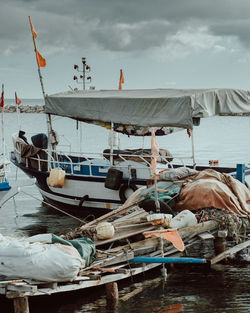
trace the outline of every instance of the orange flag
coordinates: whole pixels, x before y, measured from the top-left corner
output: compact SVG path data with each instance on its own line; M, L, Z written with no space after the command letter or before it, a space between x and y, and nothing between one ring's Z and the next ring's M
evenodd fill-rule
M151 163L154 175L156 175L157 163L157 158L159 155L159 147L155 137L155 133L153 128L152 130L151 135L151 151L152 159Z
M37 34L31 21L31 19L29 15L29 19L31 31L35 39L36 37L37 39Z
M183 251L185 248L184 244L181 238L176 229L163 229L165 230L160 230L145 232L142 234L146 237L144 238L153 237L161 237L161 236L172 243L176 249L180 250L178 251Z
M17 93L15 91L15 97L17 106L19 106L21 104L21 100L17 97Z
M122 69L120 69L120 73L119 88L117 89L122 90L122 85L124 82L124 78Z
M35 53L36 51L36 56L38 67L45 67L46 65L46 61L38 51L36 49Z

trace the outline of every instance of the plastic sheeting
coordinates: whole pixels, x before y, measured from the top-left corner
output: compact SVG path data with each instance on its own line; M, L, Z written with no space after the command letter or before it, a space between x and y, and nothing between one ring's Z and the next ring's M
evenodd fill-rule
M229 175L220 173L210 169L199 172L199 173L191 178L189 178L190 182L185 183L179 195L179 201L177 205L178 210L182 211L183 209L193 210L212 207L219 209L223 209L229 212L233 212L239 216L244 217L250 217L250 190L246 186L236 179Z

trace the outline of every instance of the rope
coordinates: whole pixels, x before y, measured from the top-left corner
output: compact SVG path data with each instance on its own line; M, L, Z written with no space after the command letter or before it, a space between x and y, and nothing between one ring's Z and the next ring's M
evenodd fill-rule
M48 205L56 210L57 210L65 214L66 215L70 216L70 217L79 221L83 224L86 223L85 221L78 218L57 207L45 201L42 201L47 205ZM22 190L20 191L27 195L35 199L36 200L41 201L40 199Z

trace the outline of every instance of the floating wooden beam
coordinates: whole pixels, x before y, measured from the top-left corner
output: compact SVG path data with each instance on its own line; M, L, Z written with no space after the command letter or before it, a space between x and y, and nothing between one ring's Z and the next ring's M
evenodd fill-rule
M215 264L226 258L231 256L240 251L250 246L250 240L248 240L231 248L222 253L221 253L210 260L211 265L214 264Z

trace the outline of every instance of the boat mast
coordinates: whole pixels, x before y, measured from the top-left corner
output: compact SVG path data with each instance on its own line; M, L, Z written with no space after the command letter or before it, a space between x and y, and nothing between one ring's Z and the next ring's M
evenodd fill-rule
M2 141L3 157L3 173L5 173L5 158L6 154L5 145L5 141L4 124L4 84L2 84L2 98L3 96L2 100L3 102L1 118L2 130Z
M86 74L90 72L91 69L89 65L87 65L86 61L86 57L82 57L82 70L80 70L78 65L76 64L74 64L74 69L81 73L79 77L80 81L81 79L82 81L83 90L85 90L86 86L86 84L91 82L91 76L87 76L86 78ZM78 76L74 75L73 78L77 83L82 83L80 82L78 80ZM91 87L90 88L91 90Z
M40 63L39 65L38 58L37 52L38 53L35 39L37 36L30 18L30 16L29 15L29 19L32 36L35 54L36 54L37 65L39 78L43 96L45 102L45 100L46 96L44 87L43 80L40 69ZM52 150L55 150L56 146L56 138L55 133L53 130L52 125L51 114L46 114L47 116L47 134L49 143L52 147ZM51 140L49 140L51 137L52 135L54 138L53 143L51 143ZM45 64L41 65L42 66L46 66L46 60L45 62ZM48 171L49 169L49 161L48 163Z

